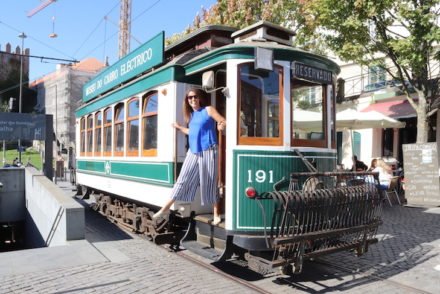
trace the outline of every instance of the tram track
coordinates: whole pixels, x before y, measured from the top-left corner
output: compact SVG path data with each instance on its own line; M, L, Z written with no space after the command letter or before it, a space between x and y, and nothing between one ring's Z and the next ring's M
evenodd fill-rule
M176 250L172 248L170 244L164 244L160 245L156 243L155 245L164 250L168 252L172 252L190 262L197 265L202 267L235 282L256 292L257 293L267 294L271 294L273 292L270 292L253 284L233 275L227 273L219 269L205 261L196 258L186 253L186 250ZM121 223L113 219L106 217L108 222L109 221L125 232L135 235L145 241L148 242L154 243L148 236L134 232L132 229Z
M176 250L171 247L170 244L161 244L163 245L154 244L167 252L172 252L190 262L224 277L258 293L268 294L273 292L269 291L243 279L228 273L211 264L202 257L198 256L195 257L190 255L187 250ZM371 273L363 273L352 268L339 265L322 260L317 259L313 262L317 265L331 269L340 271L348 275L356 274L361 277L356 279L358 280L362 278L383 282L405 291L413 293L422 293L426 294L427 292L402 283L383 278L378 275ZM107 219L110 221L121 229L128 233L136 235L145 241L154 243L148 236L136 233L131 230L126 226L122 225L118 222ZM282 284L296 288L298 287L298 281L295 281L292 276L286 277L280 276L276 279L283 282Z
M270 294L272 293L251 283L239 278L224 272L213 266L195 258L181 251L182 252L176 252L177 255L187 260L204 268L214 272L228 279L238 283L244 286L257 292L257 293Z

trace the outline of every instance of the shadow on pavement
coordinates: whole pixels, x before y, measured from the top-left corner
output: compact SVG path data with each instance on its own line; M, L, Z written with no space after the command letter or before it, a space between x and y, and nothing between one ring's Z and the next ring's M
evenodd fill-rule
M85 211L85 222L86 226L85 237L86 240L91 243L98 242L113 241L120 240L133 239L133 237L122 229L117 226L109 221L106 217L102 215L90 208L90 204L86 201L77 198L73 198L84 207Z
M263 275L259 274L252 270L248 269L246 263L243 261L225 261L221 262L214 262L210 264L223 272L228 274L246 281L257 281L265 278Z
M440 250L430 243L440 239L440 208L435 209L437 213L428 213L428 208L420 208L396 206L391 207L385 206L382 214L383 224L379 227L378 234L379 242L369 247L369 251L361 257L357 257L352 253L345 251L322 257L313 262L304 263L302 274L286 277L278 277L271 282L289 286L312 293L335 291L346 291L377 280L385 280L408 271L422 264L439 255ZM336 285L328 286L322 283L331 279L341 279ZM396 285L402 283L411 287L417 287L409 281L396 279ZM319 291L306 285L306 284L312 282L324 290ZM419 281L417 285L424 286L423 281ZM429 282L429 277L425 278Z

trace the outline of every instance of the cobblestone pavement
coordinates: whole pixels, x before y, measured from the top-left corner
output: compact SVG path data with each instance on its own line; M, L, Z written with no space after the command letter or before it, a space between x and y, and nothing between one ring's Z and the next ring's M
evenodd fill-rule
M328 293L335 292L358 293L440 293L440 208L420 208L395 206L391 207L385 206L383 213L383 223L378 232L379 243L371 245L369 252L359 258L348 252L341 252L323 257L311 262L305 263L303 273L292 277L278 276L254 282L258 286L275 292L275 288L272 284L277 284L276 293Z
M0 276L0 293L257 293L254 289L227 278L222 273L233 273L236 277L270 293L329 293L333 292L362 293L381 292L381 294L392 293L440 293L440 208L415 208L395 206L391 207L385 206L383 213L384 224L379 229L379 243L372 245L365 255L358 257L349 252L341 252L309 262L305 262L303 272L292 277L273 274L263 277L249 271L244 267L229 263L211 265L214 271L202 267L178 255L185 254L203 263L211 262L185 251L176 254L130 233L124 232L101 216L87 208L86 213L86 240L106 259L104 261L72 266L60 264L52 268L29 273ZM71 194L68 186L65 191Z

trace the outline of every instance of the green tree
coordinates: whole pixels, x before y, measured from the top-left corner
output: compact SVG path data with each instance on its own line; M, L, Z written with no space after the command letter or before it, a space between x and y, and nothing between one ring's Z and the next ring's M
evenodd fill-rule
M255 23L260 20L268 21L291 29L295 31L299 25L305 22L303 15L302 7L298 1L286 0L218 0L217 3L208 9L202 8L200 12L195 17L192 24L186 28L184 32L175 34L167 39L166 43L170 44L182 38L186 35L199 28L208 25L222 25L234 27L240 29Z
M344 60L350 60L360 64L370 66L378 63L378 57L388 57L394 66L385 68L392 77L402 83L406 97L417 113L417 143L427 142L428 126L427 122L430 106L438 88L437 84L432 82L439 78L432 75L433 64L437 64L438 68L439 54L438 47L440 39L440 30L438 24L439 8L439 0L347 0L343 1L325 0L315 0L311 1L303 1L303 10L306 16L302 27L304 36L310 36L319 32L327 47ZM414 100L410 95L413 88L416 92L419 99Z

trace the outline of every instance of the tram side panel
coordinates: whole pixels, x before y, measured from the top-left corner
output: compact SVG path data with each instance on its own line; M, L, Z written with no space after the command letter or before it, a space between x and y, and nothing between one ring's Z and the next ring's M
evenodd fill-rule
M181 107L183 98L190 85L179 83L171 83L156 89L158 93L158 104L157 155L153 157L139 156L135 157L121 156L86 156L79 154L77 162L77 183L95 190L105 192L139 202L160 207L168 200L182 163L186 154L186 137L180 132L176 132L172 125L173 121L183 122ZM204 213L211 211L211 207L202 207L200 203L200 196L198 192L194 203L176 203L173 208L177 210L184 216L189 216L190 212ZM77 121L76 136L80 139L80 117ZM77 140L77 150L80 150L80 140Z

